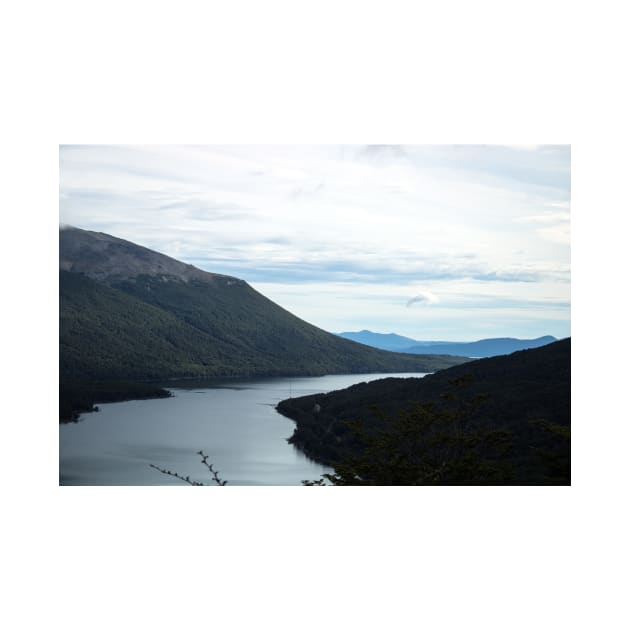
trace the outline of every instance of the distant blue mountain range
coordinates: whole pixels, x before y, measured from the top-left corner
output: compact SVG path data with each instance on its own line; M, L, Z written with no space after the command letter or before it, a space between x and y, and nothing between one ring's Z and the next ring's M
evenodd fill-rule
M420 341L392 333L386 334L375 333L367 330L356 332L341 332L339 336L367 345L382 349L413 354L442 354L480 358L509 354L515 351L539 347L557 341L555 337L548 335L533 339L499 338L484 339L472 342L428 341Z

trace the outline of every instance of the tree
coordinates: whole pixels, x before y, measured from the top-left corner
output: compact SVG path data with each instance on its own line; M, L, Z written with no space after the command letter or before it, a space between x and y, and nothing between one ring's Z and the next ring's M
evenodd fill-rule
M454 390L443 396L445 405L438 408L432 404L419 404L413 409L391 418L376 410L380 422L370 427L361 422L346 422L354 444L353 453L334 466L334 473L322 475L320 481L304 480L303 485L371 485L465 485L500 484L510 480L510 468L506 458L511 446L511 432L501 429L484 429L470 421L483 398L479 396L467 398L462 394L471 381L464 377L450 381Z
M442 404L425 403L391 417L377 410L377 422L349 421L344 423L346 430L345 437L352 445L343 460L334 464L334 472L322 475L319 480L303 480L302 485L497 485L513 483L511 453L513 446L512 431L485 425L478 411L486 395L471 395L467 389L471 382L470 377L461 377L450 381L451 390L442 396ZM527 447L532 454L532 476L538 483L565 484L570 466L570 428L544 420L528 421L534 431L534 442ZM226 485L208 461L208 456L199 451L203 463L212 474L212 481L219 485ZM207 485L153 465L158 471L175 477L191 485Z

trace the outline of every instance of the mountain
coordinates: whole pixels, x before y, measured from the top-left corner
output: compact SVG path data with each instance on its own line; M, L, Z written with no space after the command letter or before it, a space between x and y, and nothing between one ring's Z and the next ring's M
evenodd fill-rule
M227 276L206 272L149 249L109 235L70 227L60 229L59 240L60 271L65 271L82 274L94 280L104 281L110 284L126 281L132 281L141 276L159 277L163 280L179 281L186 283L197 281L210 284L220 280L236 280Z
M363 330L359 332L348 332L338 333L342 337L377 348L393 351L416 354L427 354L464 356L479 358L508 354L520 350L538 347L556 341L555 337L545 336L534 339L496 338L483 339L475 342L429 341L419 341L392 333L387 334L375 333L368 330Z
M509 354L516 351L535 348L557 341L554 336L544 336L534 339L498 338L492 338L466 343L458 343L454 342L417 345L401 350L408 353L419 354L440 354L455 355L482 358Z
M338 333L338 336L377 348L392 351L405 351L405 349L420 343L416 340L403 336L392 333L387 334L377 333L367 330L363 330L358 332L344 332Z
M415 371L430 372L463 362L463 357L413 356L386 352L345 340L315 327L293 315L256 291L244 281L234 277L206 272L151 250L109 235L72 228L60 229L60 381L66 390L77 383L140 382L194 377L269 375L312 375L332 373Z
M404 428L401 450L408 449L414 438L418 438L418 452L432 444L435 452L439 452L438 467L448 461L454 444L464 445L461 458L469 457L484 446L485 454L496 470L502 467L501 483L520 484L570 484L570 373L571 349L570 338L535 349L519 351L509 355L482 359L449 368L421 378L389 378L356 385L341 391L284 400L277 406L278 411L297 422L291 441L315 460L332 466L344 466L365 454L367 446L358 437L361 433L378 437L378 445L387 444L396 422ZM374 452L370 452L371 459L364 468L366 480L385 483L383 469L388 466L389 474L401 472L402 464L396 469L395 461L401 461L401 452L389 450L385 464L379 470ZM488 478L480 474L480 466L469 468L469 476L459 483L488 483ZM428 461L435 453L424 450L424 456ZM507 453L498 454L498 445L507 448ZM439 414L450 412L454 420Z

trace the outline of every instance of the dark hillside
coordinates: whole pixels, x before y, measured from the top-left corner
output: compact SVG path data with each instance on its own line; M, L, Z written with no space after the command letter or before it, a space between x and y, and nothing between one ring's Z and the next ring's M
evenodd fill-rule
M224 376L279 375L317 375L329 373L394 372L431 372L463 362L463 357L418 356L386 352L341 338L310 325L274 303L237 278L205 272L142 247L102 234L71 229L60 231L60 380L62 384L159 380Z
M342 463L357 452L357 446L345 422L356 421L368 431L382 428L386 418L393 418L428 403L439 409L480 398L471 412L471 426L481 431L501 429L509 432L512 447L509 459L512 483L570 483L567 433L570 426L570 338L540 348L516 352L511 355L478 360L450 368L422 378L397 379L392 378L356 385L344 390L282 401L277 407L280 412L296 421L296 428L291 440L316 460L332 465ZM559 470L548 471L541 463L544 453L561 466ZM453 392L459 403L446 401L444 395ZM452 383L457 380L467 384L456 389Z
M195 282L163 281L146 275L112 287L79 274L60 272L60 369L62 381L115 381L123 379L149 380L192 377L345 373L386 371L431 371L459 363L462 359L450 357L418 357L381 351L338 338L304 322L260 295L244 282L232 283L226 279L211 285Z

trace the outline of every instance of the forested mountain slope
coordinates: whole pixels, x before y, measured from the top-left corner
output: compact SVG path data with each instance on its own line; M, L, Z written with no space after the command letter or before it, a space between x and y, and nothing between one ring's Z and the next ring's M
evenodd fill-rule
M62 380L79 381L132 379L149 380L180 377L310 374L392 371L433 371L458 363L464 359L449 357L420 357L390 353L340 339L297 318L256 292L246 283L220 278L211 285L198 281L183 282L146 276L107 285L80 274L60 272L61 323L60 330L60 368Z
M405 416L406 446L413 436L420 440L439 437L443 445L459 441L460 446L467 440L469 452L473 452L487 436L503 435L508 452L500 457L495 453L489 458L505 467L503 482L529 484L570 483L569 435L570 427L570 338L535 349L521 351L505 356L476 360L420 378L389 378L353 386L344 390L282 401L277 407L280 412L296 421L296 429L291 441L316 460L331 465L347 463L360 454L364 446L347 422L356 422L361 432L368 435L377 435L395 425L394 419ZM451 427L442 417L439 428L434 421L424 436L420 426L430 416L420 411L426 404L432 407L436 419L443 410L459 418ZM487 479L471 475L468 483L485 483ZM388 457L393 461L399 454L392 451Z
M158 253L111 236L72 228L60 230L60 380L62 384L101 381L144 381L188 377L268 375L309 375L336 373L415 371L431 372L465 361L460 357L416 356L386 352L337 337L303 321L263 296L242 280L224 275L207 273Z

